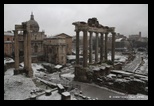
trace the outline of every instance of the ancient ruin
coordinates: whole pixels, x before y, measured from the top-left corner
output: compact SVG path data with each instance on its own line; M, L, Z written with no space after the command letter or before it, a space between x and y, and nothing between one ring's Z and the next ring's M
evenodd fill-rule
M33 77L33 73L31 65L31 36L38 32L39 31L39 27L37 23L35 21L31 21L34 20L33 13L31 16L31 20L30 20L26 22L22 22L22 24L20 25L15 25L14 36L15 34L15 68L14 73L15 75L21 73L21 72L25 72L29 77ZM19 42L18 35L18 31L23 31L24 41L24 70L20 70L19 67Z
M115 27L111 27L100 25L97 19L98 18L90 18L87 23L85 22L75 22L71 24L75 25L76 39L76 59L75 74L75 78L76 80L85 81L87 80L86 73L88 65L87 61L88 59L88 46L87 39L88 41L87 35L88 31L90 35L89 44L89 64L92 64L92 37L94 32L96 35L96 39L95 56L95 64L96 64L100 62L107 61L107 44L108 34L111 33L112 33L112 47L111 56L111 60L114 64L115 48L115 35L116 35L115 31ZM82 67L79 63L79 34L81 30L83 33L83 64ZM98 37L100 33L101 39L100 56L100 60L98 60ZM104 49L103 45L104 33L105 35L105 54L102 53L104 52L103 49Z

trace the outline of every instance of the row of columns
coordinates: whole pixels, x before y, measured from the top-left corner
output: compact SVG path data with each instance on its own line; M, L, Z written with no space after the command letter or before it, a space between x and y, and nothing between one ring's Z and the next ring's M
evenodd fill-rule
M24 69L28 75L29 77L33 77L33 73L31 65L31 33L26 30L23 31L24 43ZM15 68L14 73L15 75L20 73L19 70L19 47L18 34L18 30L14 30L15 40Z
M88 44L87 39L88 41L87 36L87 31L83 31L83 67L87 67L88 63L87 65L88 53ZM81 32L77 30L76 33L76 65L79 65L79 32ZM89 41L89 62L91 65L92 61L92 34L94 33L90 31L89 34L90 32ZM111 57L111 61L114 62L115 48L115 34L117 33L113 32L112 35L112 44ZM100 33L101 34L100 41L101 39L100 45L101 43L100 48L100 62L103 62L103 54L104 50L103 52L104 46L103 48L104 36L103 38L104 33ZM96 34L95 54L95 63L98 63L98 35L99 33L97 32L95 32ZM107 45L108 33L105 33L105 54L104 56L106 61L107 59L107 49L108 49Z

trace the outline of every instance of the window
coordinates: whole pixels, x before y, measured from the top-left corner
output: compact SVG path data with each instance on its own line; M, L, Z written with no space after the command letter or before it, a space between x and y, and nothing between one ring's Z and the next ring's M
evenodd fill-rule
M35 43L34 49L35 53L38 52L38 47Z
M7 38L7 42L8 41L11 39Z

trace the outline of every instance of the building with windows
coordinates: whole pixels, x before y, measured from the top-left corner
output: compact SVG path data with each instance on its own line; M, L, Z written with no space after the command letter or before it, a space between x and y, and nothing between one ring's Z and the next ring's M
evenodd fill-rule
M12 56L14 51L14 36L13 32L9 31L4 31L4 56Z
M64 65L66 64L66 55L67 53L66 48L66 44L65 37L57 36L53 36L55 37L51 37L45 38L43 43L44 47L44 53L45 61L55 64L59 64Z

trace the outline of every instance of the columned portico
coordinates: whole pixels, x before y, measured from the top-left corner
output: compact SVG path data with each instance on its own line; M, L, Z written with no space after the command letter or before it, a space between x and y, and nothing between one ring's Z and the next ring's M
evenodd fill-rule
M92 52L92 36L94 32L96 34L95 45L95 64L102 63L104 60L104 54L105 56L105 61L107 61L107 53L108 46L107 48L108 37L108 33L112 33L113 34L112 43L112 61L114 61L114 56L115 52L114 50L115 46L114 42L115 40L115 36L114 32L115 28L113 27L103 26L100 24L99 23L96 18L91 18L93 19L88 19L88 23L84 22L74 22L73 25L75 25L76 37L76 60L75 75L75 79L79 81L87 81L87 75L86 73L88 69L88 62L87 64L88 56L88 46L89 48L89 64L91 64L93 63ZM81 65L79 65L79 32L82 31L83 31L83 64ZM98 57L99 47L98 36L100 33L100 61ZM89 46L88 43L87 32L89 32ZM105 47L103 47L104 45L104 33L105 35ZM102 49L106 48L105 49L105 50Z

